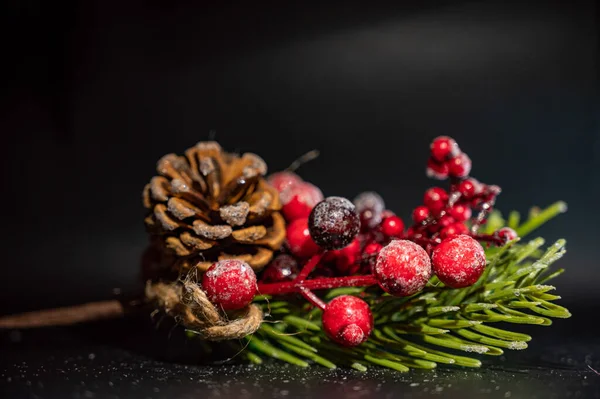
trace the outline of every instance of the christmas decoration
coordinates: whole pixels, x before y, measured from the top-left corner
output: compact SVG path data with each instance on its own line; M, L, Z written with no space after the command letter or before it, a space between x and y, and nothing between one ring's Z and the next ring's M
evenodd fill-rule
M143 200L148 213L145 220L151 244L145 258L155 272L146 284L145 301L176 320L189 332L190 338L228 342L250 362L261 363L266 356L303 367L315 364L330 368L346 366L365 371L370 364L407 372L411 368L432 369L442 364L479 368L482 356L500 356L507 350L524 350L532 337L512 330L511 324L551 325L551 318L569 318L570 312L554 302L561 298L550 293L554 288L546 283L564 271L549 271L549 267L565 254L563 239L544 249L544 239L522 239L542 224L567 209L562 201L531 213L523 223L518 213L511 212L506 221L494 207L501 188L479 182L470 176L472 160L451 137L441 136L432 141L425 174L450 185L428 189L411 214L413 223L406 230L403 219L385 207L384 199L373 191L360 194L352 202L342 197L324 197L320 189L294 173L300 164L317 156L312 151L287 169L266 178L266 164L254 154L227 154L214 142L200 143L181 156L167 155L158 162L158 173L144 189ZM64 324L126 314L122 306L109 302L0 318L0 328Z

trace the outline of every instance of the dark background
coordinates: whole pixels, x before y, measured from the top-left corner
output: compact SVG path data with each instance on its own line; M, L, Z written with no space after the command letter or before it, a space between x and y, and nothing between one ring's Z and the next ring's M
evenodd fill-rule
M569 253L561 263L568 271L557 283L565 304L588 309L598 304L599 255L600 137L598 129L598 35L594 2L491 2L435 1L420 5L398 2L394 5L374 2L319 5L250 2L244 5L222 2L215 4L151 1L6 1L2 14L4 75L2 113L3 226L0 303L0 314L112 297L114 288L133 293L140 287L138 261L146 242L142 219L140 190L153 174L156 160L165 153L181 151L212 134L228 150L256 152L268 161L271 171L283 169L296 157L316 147L322 157L302 167L301 176L321 187L326 195L353 196L364 190L380 191L390 208L406 219L426 188L438 183L425 178L424 169L430 140L441 133L453 136L474 161L473 175L485 182L499 184L504 190L497 203L500 210L526 212L531 205L545 206L561 198L569 203L569 212L538 231L549 240L567 237Z

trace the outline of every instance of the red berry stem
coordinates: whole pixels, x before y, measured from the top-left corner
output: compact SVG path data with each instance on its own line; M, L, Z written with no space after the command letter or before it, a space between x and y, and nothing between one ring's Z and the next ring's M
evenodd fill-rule
M321 252L311 257L309 261L305 264L300 272L294 281L296 282L300 282L304 281L319 263L321 260L325 252Z
M300 282L295 281L272 283L258 283L258 293L262 295L279 295L293 293L298 293L303 289L313 290L330 289L344 287L356 287L369 286L377 284L377 279L371 274L367 275L348 276L338 277L322 277L309 280L305 280Z
M312 304L322 310L325 310L326 306L327 306L326 303L321 300L316 294L305 287L300 287L299 290L300 294Z

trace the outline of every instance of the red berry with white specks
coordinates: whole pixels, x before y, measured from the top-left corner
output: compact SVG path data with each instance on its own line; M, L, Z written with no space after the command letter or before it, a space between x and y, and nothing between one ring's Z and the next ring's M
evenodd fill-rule
M449 166L447 162L440 162L436 161L432 156L428 161L426 171L426 175L430 178L441 180L443 180L447 178L449 174Z
M307 218L315 205L323 199L323 195L320 189L312 184L306 182L302 182L285 188L280 194L280 197L283 205L282 208L282 212L287 221L292 221L303 218Z
M347 295L343 295L335 298L328 303L322 315L322 321L323 329L330 339L343 346L350 347L356 346L367 340L373 329L374 322L371 311L367 303L361 299L354 296Z
M464 153L460 153L460 154L453 158L448 161L449 173L450 176L458 178L463 178L469 175L472 165L471 159Z
M340 197L329 197L315 205L309 217L309 226L310 234L314 241L320 246L326 249L340 249L350 244L358 234L360 229L360 221L354 205L348 199Z
M423 223L423 222L429 218L430 214L429 208L425 206L417 206L413 211L412 216L414 223L419 224Z
M438 214L446 207L448 200L448 193L443 189L439 187L435 187L428 189L425 193L423 201L424 205L434 214Z
M292 254L300 258L308 258L319 252L320 248L311 238L307 219L296 219L287 226L286 233L286 237L289 249Z
M219 261L210 266L202 278L201 285L208 298L214 305L219 306L225 310L234 310L246 307L253 299L256 293L256 289L257 285L256 276L252 268L245 262L235 259Z
M463 222L471 218L472 214L472 212L470 207L464 204L457 204L448 210L448 214L453 217L456 221L461 222Z
M301 178L296 174L292 172L285 171L281 171L273 174L268 177L268 183L276 189L280 193L289 187L297 185L303 182Z
M403 235L404 227L404 223L400 217L396 216L391 216L384 219L381 223L380 228L381 226L381 231L386 237L391 238L399 238Z
M394 296L408 296L416 293L422 290L425 286L431 275L432 270L430 259L426 251L422 247L411 241L405 240L394 240L382 249L379 253L373 272L383 290Z
M447 136L439 136L433 140L430 146L431 154L432 157L439 162L443 162L449 158L456 156L460 150L455 140Z
M518 235L514 229L508 227L504 227L495 232L495 234L498 238L502 239L505 243L513 240L517 238L519 236Z
M467 235L458 235L458 236L444 240L434 250L432 256L432 263L433 271L444 284L452 288L461 288L471 286L477 281L484 271L486 263L486 259L484 251L479 242Z

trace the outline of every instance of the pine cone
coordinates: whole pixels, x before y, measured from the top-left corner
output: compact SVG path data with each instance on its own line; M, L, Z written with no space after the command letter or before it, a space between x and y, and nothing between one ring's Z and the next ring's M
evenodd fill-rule
M166 250L176 257L174 268L181 273L195 267L204 272L216 260L232 258L242 259L258 271L271 260L274 252L280 248L285 238L285 222L279 211L281 207L278 192L263 179L267 171L266 163L255 154L247 153L241 156L224 152L217 142L201 142L185 152L185 156L170 154L164 156L157 163L158 176L153 177L143 190L143 206L150 211L145 220L149 233L160 241Z

